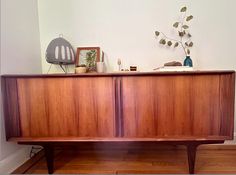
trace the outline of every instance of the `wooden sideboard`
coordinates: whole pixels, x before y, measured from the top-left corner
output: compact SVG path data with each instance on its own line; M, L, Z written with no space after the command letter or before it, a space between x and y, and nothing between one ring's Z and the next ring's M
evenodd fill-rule
M64 143L93 142L154 142L176 144L182 144L187 146L189 166L189 172L194 174L194 167L196 151L197 146L201 144L222 143L226 140L233 140L234 120L235 78L235 71L193 71L191 72L160 72L138 73L117 73L95 74L19 75L3 75L1 79L5 120L6 135L7 141L13 141L23 144L31 144L42 145L45 150L49 173L53 173L53 147Z

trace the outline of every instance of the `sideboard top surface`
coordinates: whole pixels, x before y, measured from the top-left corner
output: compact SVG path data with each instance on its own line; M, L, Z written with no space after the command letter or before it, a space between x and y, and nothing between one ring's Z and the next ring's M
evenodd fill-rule
M233 70L202 70L200 71L162 71L144 72L120 72L102 73L86 73L76 74L72 73L64 74L63 73L59 74L60 73L56 74L9 74L3 75L0 77L7 78L30 78L55 77L97 77L116 76L146 76L165 75L192 75L211 74L231 74L236 72Z

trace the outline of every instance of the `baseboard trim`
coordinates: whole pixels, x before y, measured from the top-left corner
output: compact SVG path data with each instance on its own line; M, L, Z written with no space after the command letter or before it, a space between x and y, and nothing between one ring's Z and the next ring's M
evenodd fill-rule
M235 145L236 147L236 132L234 132L234 139L232 140L227 140L225 141L225 145Z
M44 157L44 150L41 150L37 153L33 156L33 157L28 160L23 164L11 173L12 174L28 174L27 170L28 171L29 170L36 164Z
M15 170L15 169L21 165L26 161L29 159L29 154L30 148L28 147L24 148L18 150L14 153L4 159L0 161L0 174L8 174Z

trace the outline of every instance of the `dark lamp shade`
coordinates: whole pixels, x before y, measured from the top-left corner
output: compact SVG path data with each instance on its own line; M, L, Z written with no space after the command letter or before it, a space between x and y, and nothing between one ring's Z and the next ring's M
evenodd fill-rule
M62 65L74 64L75 62L75 53L73 48L69 42L63 38L61 37L60 37L51 41L47 48L46 53L46 60L48 63L55 64L64 64Z

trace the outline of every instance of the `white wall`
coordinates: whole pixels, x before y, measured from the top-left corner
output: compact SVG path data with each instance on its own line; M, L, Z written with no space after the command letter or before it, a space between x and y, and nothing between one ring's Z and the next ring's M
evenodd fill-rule
M194 46L191 56L194 62L195 68L200 69L236 69L236 43L236 22L235 18L236 14L236 0L230 0L225 1L221 0L182 0L178 1L168 0L59 0L39 0L39 14L42 55L44 55L47 46L52 39L62 33L66 39L70 41L74 47L85 46L99 46L105 51L107 59L108 70L112 71L117 69L116 63L118 58L121 58L125 66L133 65L137 65L140 70L151 70L162 65L166 62L173 60L178 60L182 62L184 56L182 50L178 49L174 50L167 49L160 46L154 36L154 30L160 30L171 36L175 36L173 31L172 24L178 19L180 7L187 5L190 12L194 15L194 19L191 23L191 32L193 36ZM47 72L49 66L46 62L44 57L42 57L43 73ZM54 65L51 72L61 72Z
M49 1L45 0L39 0L39 6L40 28L42 55L44 55L46 48L50 41L61 33L76 47L81 46L100 46L107 54L109 61L110 71L116 68L117 58L121 58L126 65L135 64L139 66L141 70L149 70L171 60L178 60L183 61L183 54L181 49L174 51L160 47L153 34L156 29L161 30L168 34L173 34L172 25L179 16L179 8L186 4L195 18L191 24L191 29L195 46L191 55L197 68L204 69L235 69L236 65L235 53L233 51L235 47L234 41L236 37L235 31L236 27L235 17L236 13L234 8L236 4L236 0L229 0L225 1L221 0L183 0L179 1L167 0L76 0L53 0ZM48 67L43 57L43 71L46 72Z
M1 0L1 74L5 74L26 73L24 74L41 73L42 71L41 66L41 62L39 32L38 9L37 4L37 0ZM2 111L2 103L0 109L0 164L0 173L8 172L15 168L21 164L23 160L28 157L29 152L27 151L28 147L19 146L14 143L9 143L5 141L5 137L4 122Z

